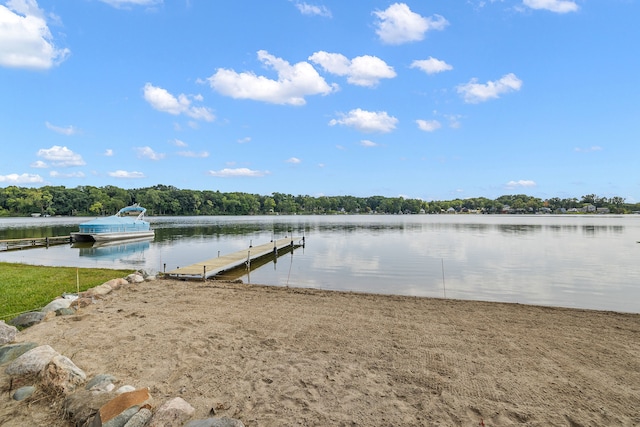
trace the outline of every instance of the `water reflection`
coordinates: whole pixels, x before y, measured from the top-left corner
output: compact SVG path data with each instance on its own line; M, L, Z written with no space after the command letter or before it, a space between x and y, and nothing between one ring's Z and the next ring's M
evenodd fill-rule
M70 247L78 250L79 257L95 258L104 261L109 261L121 263L136 268L144 268L147 261L144 254L149 250L151 242L154 238L144 238L142 239L134 239L122 241L102 242L75 242Z
M151 271L169 270L240 250L286 236L306 237L307 245L305 249L259 266L255 264L249 274L237 271L243 281L280 286L292 286L438 297L447 297L640 312L640 243L640 216L613 217L591 216L517 216L418 215L364 216L164 217L150 217L156 238L138 247L84 248L65 246L0 254L0 261L111 268L144 268ZM60 234L66 234L77 229L77 225L39 219L41 227L8 225L0 218L0 236Z

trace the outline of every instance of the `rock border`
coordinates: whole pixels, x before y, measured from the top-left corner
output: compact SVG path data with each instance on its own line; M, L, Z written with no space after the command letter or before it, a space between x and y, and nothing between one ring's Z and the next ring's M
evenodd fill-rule
M175 397L157 406L147 388L137 389L129 385L124 385L116 389L117 378L109 374L99 374L90 379L73 361L49 346L31 342L14 343L20 328L27 328L56 316L73 314L84 307L94 304L106 295L124 286L157 280L142 269L124 278L113 279L79 294L65 294L51 302L41 310L22 314L6 323L0 320L0 366L7 365L4 369L11 380L7 387L17 404L40 392L53 399L61 399L60 416L77 426L96 427L245 427L241 420L227 417L216 417L192 420L195 410L190 404L180 397Z

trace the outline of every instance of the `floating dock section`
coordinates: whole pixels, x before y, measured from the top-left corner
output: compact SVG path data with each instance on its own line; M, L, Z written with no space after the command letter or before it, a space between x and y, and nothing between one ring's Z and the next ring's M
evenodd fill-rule
M164 273L165 277L183 279L199 279L204 280L210 277L218 275L223 272L246 265L248 269L252 261L269 256L278 256L278 252L287 249L294 249L304 245L304 237L300 238L286 238L280 239L264 244L257 246L250 246L249 248L215 258L200 262L184 267L179 267L175 269Z
M27 249L41 247L47 247L55 245L67 244L71 244L71 236L56 236L52 237L41 237L31 238L9 239L0 240L0 251L7 251Z

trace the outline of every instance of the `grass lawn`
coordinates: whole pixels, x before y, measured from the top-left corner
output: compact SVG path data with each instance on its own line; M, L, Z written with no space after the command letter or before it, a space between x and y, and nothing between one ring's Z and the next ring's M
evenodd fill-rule
M74 293L94 287L114 278L124 277L134 271L130 270L122 270L87 268L38 266L0 262L0 320L9 320L22 312L38 310L64 293Z

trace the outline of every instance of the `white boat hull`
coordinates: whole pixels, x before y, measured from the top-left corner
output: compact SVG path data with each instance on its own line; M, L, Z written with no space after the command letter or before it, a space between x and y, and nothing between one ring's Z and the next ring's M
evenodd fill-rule
M155 235L153 229L148 231L130 232L97 233L81 233L79 232L71 233L72 240L75 242L101 242L121 240L135 239L151 237Z

